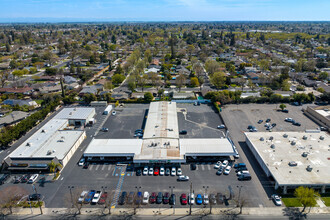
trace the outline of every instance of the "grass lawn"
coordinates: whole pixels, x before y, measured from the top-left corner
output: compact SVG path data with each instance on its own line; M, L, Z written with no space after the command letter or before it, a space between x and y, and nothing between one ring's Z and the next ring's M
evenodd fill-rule
M43 101L44 100L35 100L36 103L40 105Z
M286 207L302 207L302 205L297 198L282 198L282 200Z
M330 206L330 197L323 197L321 198L326 206Z

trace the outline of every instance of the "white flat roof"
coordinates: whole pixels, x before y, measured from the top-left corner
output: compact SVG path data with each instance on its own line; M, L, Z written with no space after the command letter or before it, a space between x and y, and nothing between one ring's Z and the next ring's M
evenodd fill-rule
M176 107L176 102L170 102L162 101L160 102L151 102L150 105L143 137L144 139L155 138L174 138L179 139L178 123Z
M88 157L89 156L105 156L103 157L110 156L135 156L133 155L138 154L141 152L142 140L140 139L93 139L87 148L84 153L84 156Z
M50 121L37 131L29 138L24 142L14 151L8 156L11 158L52 158L56 157L60 160L64 158L67 153L81 136L85 131L71 130L63 130L67 124L67 120L61 119L51 119Z
M313 133L299 132L247 132L245 134L248 139L252 143L253 147L264 162L274 178L278 183L280 185L323 185L325 184L330 185L330 174L329 170L330 164L330 152L329 154L330 138L326 132ZM288 166L291 161L297 162L297 166ZM306 170L307 166L311 166L313 168L311 172ZM305 151L309 155L306 157L301 156ZM273 143L276 148L270 148ZM284 134L288 135L287 138L283 137ZM259 139L263 137L263 142ZM307 139L303 139L304 135ZM324 139L320 139L321 135ZM273 140L269 139L273 136ZM293 146L292 143L296 143Z
M227 156L236 155L236 154L231 144L228 139L225 138L221 139L217 138L203 139L197 139L193 138L195 139L180 139L180 153L187 156L204 156L208 155L213 156Z
M78 119L85 120L89 118L90 116L95 114L95 108L83 108L77 107L75 108L64 108L53 118L58 119Z
M330 111L329 110L325 110L321 109L323 110L315 110L315 111L325 117L330 117Z

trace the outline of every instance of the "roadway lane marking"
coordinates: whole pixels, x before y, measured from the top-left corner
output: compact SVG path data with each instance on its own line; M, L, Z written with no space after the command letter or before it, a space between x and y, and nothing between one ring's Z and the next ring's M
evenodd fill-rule
M109 172L111 168L111 165L109 165L108 170Z
M103 165L101 170L104 170L105 166L106 165Z
M64 178L63 176L61 179L61 182Z
M90 172L92 170L93 166L92 164L89 168Z
M97 171L98 170L100 165L99 164L97 165L95 170Z

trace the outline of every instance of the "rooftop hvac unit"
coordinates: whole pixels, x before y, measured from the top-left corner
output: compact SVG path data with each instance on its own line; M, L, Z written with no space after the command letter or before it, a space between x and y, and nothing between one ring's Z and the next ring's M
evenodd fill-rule
M320 136L320 140L324 140L324 136Z
M283 133L283 137L286 138L289 136L285 133L284 135Z
M28 142L27 142L26 146L27 146L31 147L32 145L32 143Z
M293 141L292 140L291 145L295 145L296 143L297 142Z
M297 163L294 161L290 161L289 164L289 166L297 166Z
M307 140L307 136L304 135L303 138L303 140Z
M259 140L261 141L264 141L264 138L262 137L261 136Z
M42 133L46 133L46 130L44 129L40 132Z
M51 149L50 151L49 149L47 152L47 155L51 155L52 153Z
M313 168L309 165L308 165L306 169L308 172L311 172Z
M270 147L273 149L275 149L275 145L273 143Z
M302 155L302 157L307 157L308 155L308 153L307 152L303 152Z

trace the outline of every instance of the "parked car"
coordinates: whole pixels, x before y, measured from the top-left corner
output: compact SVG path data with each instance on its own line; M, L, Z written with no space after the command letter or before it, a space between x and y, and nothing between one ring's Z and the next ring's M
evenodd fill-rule
M40 174L33 174L28 181L29 184L33 184L37 179L39 175Z
M184 193L182 193L180 197L180 201L182 205L186 205L187 203L187 195Z
M179 175L177 180L180 181L189 181L189 176L187 176L181 175L180 177Z
M175 205L176 203L176 198L175 194L171 194L169 202L170 205Z
M135 134L139 133L143 133L143 129L137 129L136 131L135 129Z
M225 170L224 169L224 174L226 175L230 175L229 174L231 170L231 166L227 166Z
M24 183L28 182L28 181L30 177L30 175L28 174L23 175L23 179L22 177L21 183Z
M107 192L103 192L98 202L98 204L100 204L101 205L106 203L107 197L108 196Z
M16 176L14 180L14 184L17 184L21 182L23 178L23 176Z
M121 195L118 202L119 205L124 205L126 201L127 193L128 192L124 191L121 193Z
M216 198L216 199L219 204L223 204L224 200L222 193L217 193Z
M320 130L323 131L328 131L328 128L326 127L320 127Z
M116 111L112 111L112 115L115 116L116 115Z
M238 175L238 180L242 181L247 180L251 180L251 178L252 178L250 174L243 174L239 176Z
M78 163L79 166L83 166L85 161L85 158L81 158L79 162Z
M170 168L166 168L165 172L165 176L169 176L171 173Z
M86 162L83 167L83 169L88 169L89 165L89 162Z
M234 166L235 170L236 169L243 167L246 167L246 164L244 163L236 163Z
M78 203L82 203L83 202L85 198L88 193L88 191L82 191L82 193L81 193L79 198L78 199Z
M218 170L217 169L216 175L221 175L223 173L224 167L221 166Z
M154 170L154 175L157 176L159 175L159 170L160 169L156 168Z
M225 125L223 124L219 125L216 127L219 129L224 129L225 127Z
M227 167L229 163L229 161L227 160L225 160L223 161L221 166L223 167Z
M283 109L282 112L287 113L289 113L289 110L285 109Z
M147 175L148 173L148 167L146 165L143 170L143 175Z
M137 169L136 172L136 176L141 176L142 172L142 170L141 169Z
M259 124L263 123L263 120L259 120L258 123Z
M181 135L186 135L187 133L187 131L186 130L182 130L178 133Z
M156 193L154 192L152 192L151 196L149 198L149 202L152 204L156 202Z
M163 196L162 192L159 192L156 199L156 204L161 204L163 200Z
M137 195L135 202L136 205L138 205L142 203L143 197L142 192L138 192Z
M30 194L28 198L29 201L34 201L42 199L41 198L41 194Z
M143 199L142 203L144 204L148 204L149 200L149 192L145 191L143 197Z
M177 170L177 175L180 176L182 175L182 170L183 169L179 168Z
M104 127L101 129L101 131L106 132L110 131L109 130L108 128Z
M134 134L134 137L143 137L143 134L141 133L138 133Z
M195 202L195 198L194 193L191 193L189 196L189 204L193 205Z
M129 204L133 204L134 200L134 195L135 193L134 192L130 192L127 199L127 203Z
M222 162L220 161L216 161L218 162L214 165L214 169L219 169L222 164Z
M165 192L163 198L163 202L164 204L168 204L169 202L170 194L167 192Z
M247 129L249 129L249 130L255 127L251 125L248 125Z
M274 127L278 124L274 123L270 126Z
M248 130L251 132L257 132L258 130L258 129L254 127Z
M86 204L91 202L93 197L94 197L95 191L96 190L93 190L89 191L89 192L85 198L84 201L85 205Z
M285 118L285 121L288 122L292 122L294 120L291 118Z
M271 197L274 202L276 206L282 206L282 202L281 199L278 195L274 194L271 196Z
M217 204L216 195L214 194L210 194L210 199L209 199L211 204L216 205Z
M148 174L151 175L153 175L154 171L153 167L150 167L149 170Z
M197 205L201 205L203 202L203 200L201 194L197 194L196 199L196 203Z
M92 200L92 204L94 204L98 203L99 200L101 195L101 191L97 191L94 195L94 196Z
M272 120L268 118L265 122L267 123L271 121Z
M190 164L190 169L192 170L196 170L197 167L195 163L191 163L193 164Z
M208 205L209 203L209 199L208 194L204 194L203 197L203 203L204 205Z
M301 126L301 123L297 122L293 122L293 125L297 126Z
M247 167L241 167L237 169L236 168L236 172L247 170L248 170Z
M245 171L241 171L237 172L237 176L239 176L243 174L249 174L249 171L247 170L243 170Z
M171 176L176 176L176 168L174 167L172 167L171 172Z
M165 168L164 167L160 167L159 175L162 176L165 174Z

